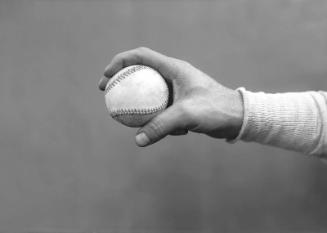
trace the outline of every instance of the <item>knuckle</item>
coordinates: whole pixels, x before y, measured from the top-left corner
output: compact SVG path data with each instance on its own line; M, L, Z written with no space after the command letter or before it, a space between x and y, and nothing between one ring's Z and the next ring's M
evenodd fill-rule
M151 138L150 140L155 140L159 139L163 136L164 132L164 125L161 120L156 119L158 120L153 120L148 126L149 134Z
M123 51L122 53L119 53L114 56L112 60L114 61L118 61L123 60L124 56L124 55Z
M141 46L143 47L141 47L137 48L137 52L138 51L141 53L145 53L150 51L150 49L146 47Z
M173 60L175 61L174 64L175 62L176 78L177 76L181 77L184 77L186 73L190 70L191 64L186 61L177 59Z
M146 57L149 49L145 47L139 47L132 51L133 60L137 62L138 63L143 64L144 62L144 57Z
M180 67L185 68L190 66L192 65L188 62L184 60L178 60L178 63Z
M172 77L176 78L181 76L183 73L185 69L184 61L173 57L167 57L167 63L169 64L170 70L172 73Z

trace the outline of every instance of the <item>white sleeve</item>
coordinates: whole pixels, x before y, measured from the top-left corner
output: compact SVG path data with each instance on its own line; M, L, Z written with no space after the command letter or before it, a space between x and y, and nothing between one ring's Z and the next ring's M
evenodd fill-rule
M314 92L316 91L282 93L270 94L262 92L253 93L242 88L237 88L243 97L244 109L244 116L242 128L237 138L231 142L235 142L239 140L257 142L262 144L274 146L303 153L309 155L316 156L322 158L327 158L327 92Z

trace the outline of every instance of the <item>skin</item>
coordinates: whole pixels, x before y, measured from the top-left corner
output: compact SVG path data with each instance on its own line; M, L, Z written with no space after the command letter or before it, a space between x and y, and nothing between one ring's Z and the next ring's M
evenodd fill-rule
M147 146L156 142L168 135L183 135L190 131L198 133L202 133L215 138L224 138L230 140L236 138L241 128L243 120L243 107L242 98L239 92L228 88L220 84L212 78L187 62L161 54L148 48L142 47L117 54L105 69L104 76L99 82L98 86L100 90L104 91L107 83L112 76L122 68L132 65L140 64L149 66L157 70L165 79L172 88L173 98L172 104L164 111L151 120L151 121L138 130L136 137L136 144L139 146Z

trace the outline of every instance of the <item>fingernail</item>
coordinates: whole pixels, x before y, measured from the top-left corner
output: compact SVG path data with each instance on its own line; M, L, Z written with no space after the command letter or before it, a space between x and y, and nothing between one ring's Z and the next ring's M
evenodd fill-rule
M146 134L143 132L139 133L141 134L136 135L136 142L138 146L146 146L150 141Z

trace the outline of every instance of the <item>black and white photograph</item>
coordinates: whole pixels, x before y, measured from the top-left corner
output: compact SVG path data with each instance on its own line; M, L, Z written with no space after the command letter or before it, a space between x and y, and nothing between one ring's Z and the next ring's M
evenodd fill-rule
M0 0L0 233L327 233L327 0Z

